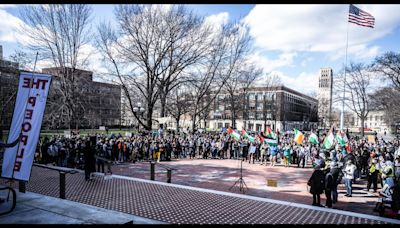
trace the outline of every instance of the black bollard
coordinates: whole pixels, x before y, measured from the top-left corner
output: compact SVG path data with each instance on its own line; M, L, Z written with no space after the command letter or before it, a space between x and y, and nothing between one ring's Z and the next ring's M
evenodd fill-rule
M151 164L151 175L150 179L153 180L155 180L155 163L153 162L149 163Z
M26 192L26 182L24 181L19 181L19 192L24 193Z
M171 183L172 171L173 170L169 169L167 171L167 183Z
M64 172L59 172L60 176L60 198L62 199L66 199L65 195L66 189L66 173Z

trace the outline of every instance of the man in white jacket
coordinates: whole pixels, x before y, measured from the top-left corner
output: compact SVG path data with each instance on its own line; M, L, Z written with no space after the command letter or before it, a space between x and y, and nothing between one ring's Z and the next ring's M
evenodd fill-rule
M354 173L356 169L356 166L351 162L353 161L349 160L346 163L346 165L344 171L344 177L346 188L346 192L345 196L350 197L352 197L352 184L354 177Z

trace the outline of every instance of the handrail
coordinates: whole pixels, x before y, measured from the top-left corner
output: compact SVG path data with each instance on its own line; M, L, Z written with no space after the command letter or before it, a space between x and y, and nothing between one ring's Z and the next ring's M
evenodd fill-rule
M154 164L156 164L167 170L178 170L175 168L173 168L163 164L155 162L157 163Z
M172 170L177 170L177 169L169 167L165 165L163 165L153 161L150 161L150 180L155 180L155 165L157 164L163 168L167 170L167 183L171 183L172 174Z
M44 164L33 163L33 166L35 166L48 169L57 171L71 174L75 174L79 172L75 169L64 167L52 166L42 165Z
M66 174L75 174L79 172L78 170L70 168L62 167L49 166L41 164L33 163L33 165L39 167L57 171L59 172L59 185L60 183L59 190L59 195L61 199L66 199ZM20 189L24 190L21 192L25 192L25 182L21 182L20 180Z

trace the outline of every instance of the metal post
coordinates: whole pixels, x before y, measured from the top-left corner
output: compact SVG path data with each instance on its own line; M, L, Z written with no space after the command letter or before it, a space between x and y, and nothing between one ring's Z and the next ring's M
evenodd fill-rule
M171 183L172 170L170 169L168 169L167 172L167 183Z
M151 175L150 179L153 180L155 180L155 163L153 162L149 163L151 164L151 168L150 172L151 170Z
M26 182L24 181L19 181L19 192L25 193L26 191Z
M65 192L66 188L65 189L66 185L66 173L64 172L59 172L60 176L60 198L62 199L66 199L65 194L66 190Z

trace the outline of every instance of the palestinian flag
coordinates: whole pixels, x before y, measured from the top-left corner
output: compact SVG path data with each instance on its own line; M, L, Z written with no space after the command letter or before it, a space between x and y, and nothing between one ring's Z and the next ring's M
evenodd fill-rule
M254 141L254 137L253 137L247 133L243 128L242 130L242 136L248 138L250 142L253 142Z
M276 139L276 135L272 130L272 129L268 127L265 133L266 136L270 138Z
M309 142L316 145L319 143L318 138L318 136L312 132L309 137L308 143Z
M297 144L301 144L303 142L304 138L304 134L298 130L296 129L294 129L294 135L295 133L294 140Z
M323 148L325 149L329 149L333 146L334 142L334 138L335 139L333 134L332 131L332 126L328 134L325 138L323 144Z
M338 131L335 138L336 142L340 144L341 146L345 146L347 141L348 141L347 138L347 136L345 134L338 130Z
M263 143L265 139L266 138L262 137L260 134L257 136L260 142Z
M277 146L278 142L277 143L277 139L273 139L265 138L263 142L269 144L271 146Z
M230 127L227 131L228 134L236 140L239 141L240 139L240 134L236 132L231 128Z

